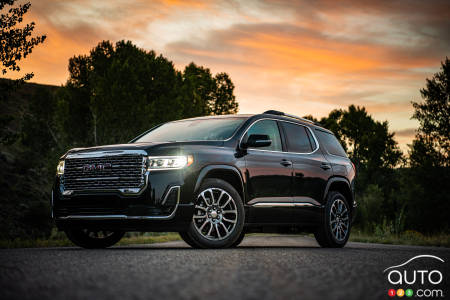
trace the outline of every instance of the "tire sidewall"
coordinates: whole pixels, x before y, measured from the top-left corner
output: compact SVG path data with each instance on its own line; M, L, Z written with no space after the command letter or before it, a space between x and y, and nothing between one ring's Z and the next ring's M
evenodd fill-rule
M191 239L198 245L202 248L224 248L231 247L239 238L243 229L245 221L245 213L243 203L241 198L238 192L228 183L220 179L206 179L201 185L197 193L195 194L194 203L196 206L198 196L200 193L209 188L220 188L226 191L234 200L236 205L237 211L238 216L236 225L233 230L230 236L222 240L215 241L206 239L198 232L192 219L189 227L188 234Z
M325 218L324 222L326 237L330 242L332 247L344 247L347 242L349 238L351 230L351 211L349 207L347 199L340 193L335 191L331 191L327 198L327 202L325 212ZM333 204L336 199L341 199L344 203L349 214L349 228L345 239L341 241L337 240L331 230L330 218L331 210Z

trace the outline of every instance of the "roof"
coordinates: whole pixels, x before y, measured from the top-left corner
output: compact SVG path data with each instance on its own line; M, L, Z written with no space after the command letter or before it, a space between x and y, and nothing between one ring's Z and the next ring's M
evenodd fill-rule
M253 117L264 116L268 116L282 120L296 121L303 124L308 125L312 125L316 127L324 130L331 133L332 132L325 128L320 124L311 120L282 112L274 110L269 110L259 114L235 114L219 115L203 116L185 119L171 121L174 122L192 120L214 119L221 118L240 118L247 119Z

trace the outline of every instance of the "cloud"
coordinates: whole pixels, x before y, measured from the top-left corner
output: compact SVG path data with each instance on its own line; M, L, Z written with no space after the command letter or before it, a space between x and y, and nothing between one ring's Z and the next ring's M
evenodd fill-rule
M417 129L415 128L405 128L407 129L398 130L395 132L396 136L406 137L410 137L415 135L417 133Z
M32 7L25 21L36 20L36 34L47 34L48 40L34 50L32 55L21 64L24 72L33 71L36 75L33 81L54 84L64 83L68 76L67 67L69 57L87 53L101 40L113 40L130 39L140 47L156 50L175 62L180 69L192 61L210 68L214 72L228 72L236 86L236 94L241 113L255 113L270 109L277 109L300 115L312 114L321 118L334 108L344 108L351 104L363 106L378 119L389 121L393 130L400 132L396 136L403 146L413 137L401 131L417 126L417 122L410 119L412 108L410 101L420 99L419 89L425 84L425 78L432 76L450 50L450 1L397 1L271 0L224 1L174 0L133 0L97 1L81 0L63 1L41 0L32 2Z

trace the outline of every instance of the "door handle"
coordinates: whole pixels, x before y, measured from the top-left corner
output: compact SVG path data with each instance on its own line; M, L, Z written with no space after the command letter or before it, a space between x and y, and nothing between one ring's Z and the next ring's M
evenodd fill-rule
M282 165L286 167L291 166L292 164L292 162L284 159L279 163Z
M322 169L325 170L331 169L331 166L330 165L326 163L322 163L321 166Z

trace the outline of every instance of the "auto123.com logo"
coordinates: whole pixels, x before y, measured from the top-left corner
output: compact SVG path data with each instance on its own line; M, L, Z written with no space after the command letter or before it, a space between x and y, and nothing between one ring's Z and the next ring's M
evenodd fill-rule
M389 297L398 297L435 298L445 298L443 287L444 281L444 275L439 268L445 261L439 257L432 255L418 255L401 264L386 268L383 272L385 274L391 288L387 291Z

